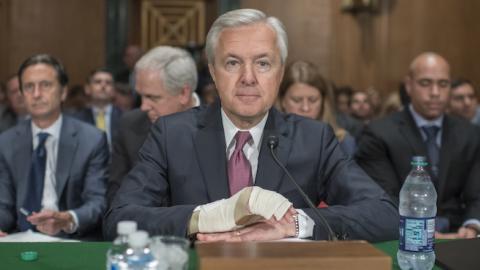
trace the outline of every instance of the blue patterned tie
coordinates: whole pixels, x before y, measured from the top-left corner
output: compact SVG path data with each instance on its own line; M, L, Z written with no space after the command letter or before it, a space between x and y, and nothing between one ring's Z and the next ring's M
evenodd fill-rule
M26 197L22 207L27 210L31 213L35 212L39 212L41 209L41 203L43 195L44 181L46 167L47 153L45 147L45 142L49 135L50 134L41 132L37 135L39 140L37 148L33 151L31 165L29 175ZM24 231L35 227L27 221L25 215L21 214L18 218L20 231Z
M433 173L432 177L436 180L438 176L438 172L439 152L439 148L436 142L437 135L440 129L438 126L432 126L423 126L422 128L425 133L427 138L425 142L426 143L428 155L431 166L432 173Z

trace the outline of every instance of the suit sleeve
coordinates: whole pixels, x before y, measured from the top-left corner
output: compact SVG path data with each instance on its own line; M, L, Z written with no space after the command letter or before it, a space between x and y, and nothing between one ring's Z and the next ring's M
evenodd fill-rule
M187 229L189 221L193 211L196 206L192 205L178 205L172 206L170 195L170 187L168 178L166 144L165 122L161 120L152 127L151 131L139 152L139 160L134 167L127 175L113 200L112 204L104 219L104 236L108 239L114 239L116 232L116 225L119 221L126 220L133 220L137 222L139 229L148 231L152 235L157 235L161 234L183 236L187 235Z
M319 193L325 193L324 198L329 207L318 209L329 223L337 237L344 239L362 239L372 242L396 239L398 235L398 212L396 206L385 192L351 159L346 157L340 148L331 128L325 128L321 137L322 143L322 151L317 174L319 179L324 179L317 188ZM320 220L311 209L303 209L315 221L314 234L314 239L327 239L328 235Z
M474 159L473 160L473 164L469 172L468 178L463 190L462 199L463 197L466 207L465 214L463 222L464 222L470 219L475 219L480 221L480 158L480 140L478 139L480 134L480 128L476 128L473 136L477 141L477 145Z
M106 139L106 135L103 132L102 135L92 149L85 166L84 184L81 196L83 203L80 207L70 210L74 211L78 218L79 226L77 230L78 234L82 235L91 230L101 223L101 218L106 208L106 201L105 197L106 189L106 184L108 175L107 170L109 155L108 144Z
M371 127L367 125L359 139L358 147L355 158L359 166L375 181L396 201L398 202L398 197L401 187L400 185L401 181L398 181L398 177L395 168L391 162L385 141L381 137L377 135Z
M12 177L6 160L3 152L0 150L0 230L4 232L10 232L15 226L15 205L16 199L15 190Z

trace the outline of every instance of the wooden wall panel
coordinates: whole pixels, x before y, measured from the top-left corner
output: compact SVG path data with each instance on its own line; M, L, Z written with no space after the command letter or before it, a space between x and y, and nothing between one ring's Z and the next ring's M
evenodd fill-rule
M328 38L332 36L332 5L333 1L327 0L301 0L297 1L283 0L268 0L264 1L248 0L243 0L241 3L242 8L255 8L264 11L270 16L278 17L284 24L287 31L289 42L289 56L288 58L289 62L300 59L308 59L317 64L323 73L327 74L331 73L331 66L328 64L332 47L332 41Z
M0 82L1 80L10 75L7 75L9 62L8 61L7 43L8 29L8 4L9 4L8 0L0 0L0 75L5 74L4 76L0 76Z
M380 12L376 15L341 13L341 1L317 0L265 0L261 1L243 0L240 6L264 10L267 14L279 17L286 25L290 40L289 60L307 59L316 63L326 77L333 79L339 85L348 84L359 90L372 86L385 93L396 90L399 82L405 77L410 62L416 55L424 51L434 51L444 55L451 64L453 76L463 76L480 83L480 55L478 51L480 47L480 25L478 21L478 10L480 10L480 1L472 0L421 0L380 0Z
M105 1L89 0L14 0L5 0L9 3L8 8L7 35L5 39L6 52L5 56L7 65L0 73L0 77L3 78L12 72L16 72L22 61L32 54L41 53L49 53L60 59L66 67L71 80L71 84L83 83L87 75L92 69L105 64L105 26L106 22Z
M480 26L477 22L480 1L474 0L424 0L380 0L382 5L380 13L375 15L353 15L341 12L341 1L323 0L241 0L241 7L257 8L279 18L285 23L289 36L289 60L307 59L317 64L325 76L332 79L339 85L348 84L358 89L374 86L383 92L388 92L396 89L399 81L405 76L409 63L415 55L423 51L436 51L442 54L451 62L453 74L467 77L480 83L480 54L477 53L480 47ZM91 0L0 0L0 79L4 79L7 75L16 71L21 61L31 54L42 52L52 53L63 61L69 72L72 83L82 83L88 73L91 69L105 64L105 30L106 12L105 1ZM138 0L131 0L129 42L138 41ZM208 13L213 14L218 1L206 0ZM207 20L207 27L211 20Z

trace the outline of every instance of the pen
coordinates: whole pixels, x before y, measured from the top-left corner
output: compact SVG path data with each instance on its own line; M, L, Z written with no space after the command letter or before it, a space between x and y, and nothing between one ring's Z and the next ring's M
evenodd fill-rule
M24 215L28 217L30 214L30 212L24 208L23 207L18 210Z

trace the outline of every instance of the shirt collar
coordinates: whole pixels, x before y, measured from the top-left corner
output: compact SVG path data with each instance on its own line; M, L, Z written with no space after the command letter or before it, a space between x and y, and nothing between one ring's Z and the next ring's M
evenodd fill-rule
M197 93L195 92L193 92L192 95L193 103L193 107L197 107L201 105L200 99Z
M228 117L224 111L222 107L221 109L222 122L224 129L225 139L227 147L231 144L233 139L235 135L240 129L233 124L233 123ZM249 131L251 135L253 140L254 146L258 148L260 144L261 139L268 115L268 111L261 121L256 125L250 129L248 130L241 130L244 131Z
M104 110L105 115L109 115L111 112L113 107L112 104L108 104L103 110ZM100 108L92 106L93 107L91 107L95 115L99 114Z
M43 129L39 128L32 120L31 122L32 130L32 134L33 138L37 138L38 133L43 132L47 133L52 137L59 140L63 117L61 113L60 115L56 121L51 125L47 128Z
M425 126L438 126L436 127L442 128L442 121L443 123L444 114L443 114L439 117L433 120L428 120L423 117L415 111L412 104L409 104L409 107L408 107L412 115L417 126L417 127L421 128Z

